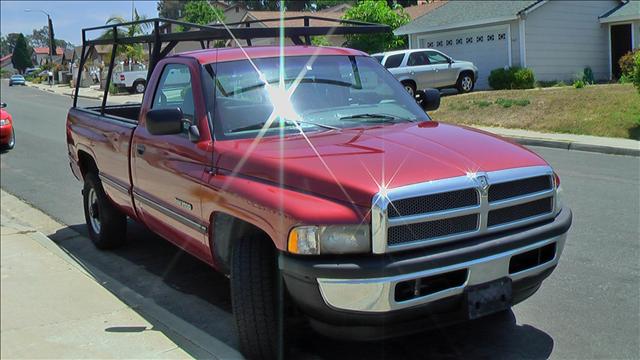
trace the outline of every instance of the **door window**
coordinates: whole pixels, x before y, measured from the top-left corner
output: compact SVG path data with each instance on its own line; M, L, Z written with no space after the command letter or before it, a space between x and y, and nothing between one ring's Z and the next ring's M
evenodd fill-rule
M427 54L427 52L423 51L419 51L421 52L414 52L410 54L408 59L407 62L407 66L416 66L427 65L429 64L429 60Z
M387 68L396 68L400 66L404 58L404 54L395 54L397 55L392 55L387 58L384 65Z
M428 51L427 54L429 61L430 64L439 64L448 63L448 58L442 54L437 52L432 51Z
M174 108L178 107L182 110L184 118L193 123L195 116L195 109L191 84L191 76L188 66L181 64L167 64L163 70L151 109ZM183 132L187 134L189 124L185 123L183 127Z

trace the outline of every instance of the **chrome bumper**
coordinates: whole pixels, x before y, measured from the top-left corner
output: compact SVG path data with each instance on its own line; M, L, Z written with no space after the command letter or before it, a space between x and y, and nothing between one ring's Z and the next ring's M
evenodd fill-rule
M514 281L531 276L537 275L557 264L563 250L567 234L565 233L560 235L520 248L486 257L444 267L406 274L388 277L361 279L338 279L318 278L319 289L324 301L329 307L340 310L374 313L378 313L407 308L431 302L451 296L462 294L467 286L477 285L501 278L508 277ZM399 302L395 300L395 287L399 282L426 277L463 269L467 269L467 278L463 285L449 288L429 295ZM509 266L511 258L516 255L539 248L556 243L556 251L552 260L534 267L509 275Z

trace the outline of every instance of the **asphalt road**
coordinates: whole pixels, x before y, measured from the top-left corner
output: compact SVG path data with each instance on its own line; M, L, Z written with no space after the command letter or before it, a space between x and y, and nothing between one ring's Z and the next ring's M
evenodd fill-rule
M515 307L511 313L456 326L389 341L372 343L343 343L325 339L307 330L292 339L293 357L323 359L424 358L639 358L640 352L640 158L541 148L532 148L552 164L561 177L566 201L574 211L574 222L560 265L536 295ZM113 252L99 252L85 241L67 240L60 234L47 234L81 263L91 264L142 296L151 300L175 316L192 324L207 335L236 347L236 341L232 329L228 281L196 260L138 226L132 224L127 247ZM26 87L9 88L3 79L0 94L15 119L17 148L0 156L0 184L3 189L17 196L78 231L85 234L80 192L81 185L71 174L68 165L64 123L71 99Z

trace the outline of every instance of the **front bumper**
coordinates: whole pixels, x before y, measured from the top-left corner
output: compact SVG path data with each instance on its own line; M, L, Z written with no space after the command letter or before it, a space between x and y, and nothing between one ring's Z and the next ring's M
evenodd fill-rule
M467 287L503 278L511 278L513 290L512 305L524 300L533 294L558 263L572 219L571 211L565 207L557 217L544 223L456 243L452 246L442 246L399 253L342 258L332 257L304 257L281 254L279 262L288 291L295 302L311 318L313 327L328 335L365 340L388 337L469 319L464 294ZM462 271L467 271L461 283L419 297L397 300L396 286L400 283ZM553 254L541 262L522 267L509 267L515 256L550 247L554 249Z

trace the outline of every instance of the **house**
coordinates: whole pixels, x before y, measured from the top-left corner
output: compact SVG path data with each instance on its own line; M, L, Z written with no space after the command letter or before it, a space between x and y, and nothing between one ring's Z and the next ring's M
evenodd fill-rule
M596 80L611 80L619 75L618 60L623 54L640 45L640 1L602 0L584 1L556 0L504 1L477 1L458 0L446 2L394 31L398 35L409 35L409 48L436 48L456 59L472 61L479 69L478 88L488 88L488 76L491 70L508 66L531 67L537 80L551 81L556 80L571 81L587 67L591 67Z
M33 52L32 59L34 66L38 66L46 64L49 60L49 47L35 47ZM56 54L51 57L51 60L55 63L60 63L61 60L64 53L63 49L59 47L56 47Z
M0 67L3 71L3 73L6 72L10 74L14 74L18 72L14 67L12 61L12 53L7 55L0 58Z

